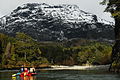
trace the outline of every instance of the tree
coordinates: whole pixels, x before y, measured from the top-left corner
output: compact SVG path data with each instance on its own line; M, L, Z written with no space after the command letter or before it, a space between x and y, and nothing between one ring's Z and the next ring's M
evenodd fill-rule
M120 68L120 0L102 0L104 1L100 3L103 4L107 4L107 8L105 10L106 12L110 12L115 21L115 25L114 29L115 35L115 43L112 50L112 60L111 65L109 69L110 70L115 66L113 65L118 65L114 68L117 69L118 72Z
M18 55L18 56L22 58L26 61L27 61L27 56L32 55L30 54L34 53L34 48L35 44L33 39L29 36L23 33L17 33L16 36L17 41L13 44L15 44L15 48L16 52Z
M15 45L13 45L9 42L6 47L5 52L2 57L2 65L7 65L11 63L13 64L15 62L15 57L14 48L15 50L14 46ZM12 62L13 60L14 62Z

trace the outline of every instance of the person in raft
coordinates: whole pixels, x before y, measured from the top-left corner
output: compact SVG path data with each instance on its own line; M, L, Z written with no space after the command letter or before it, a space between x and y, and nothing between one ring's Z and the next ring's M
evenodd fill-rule
M20 70L21 73L24 72L24 67L23 64Z
M24 68L24 73L23 71L24 75L25 76L29 74L29 70L26 68Z
M35 73L35 68L33 67L31 68L30 69L30 73Z

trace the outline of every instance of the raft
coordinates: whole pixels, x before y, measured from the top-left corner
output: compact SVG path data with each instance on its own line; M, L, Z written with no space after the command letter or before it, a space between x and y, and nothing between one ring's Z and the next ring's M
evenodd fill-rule
M38 74L36 73L29 73L25 75L24 76L24 72L20 73L17 73L12 75L12 77L18 76L22 77L29 76L33 76Z

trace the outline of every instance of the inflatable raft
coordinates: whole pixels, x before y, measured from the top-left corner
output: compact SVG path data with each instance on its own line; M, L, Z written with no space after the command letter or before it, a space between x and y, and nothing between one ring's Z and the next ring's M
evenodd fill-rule
M18 76L22 77L29 76L33 76L38 74L36 73L27 73L27 74L24 72L20 73L17 73L12 75L12 77Z

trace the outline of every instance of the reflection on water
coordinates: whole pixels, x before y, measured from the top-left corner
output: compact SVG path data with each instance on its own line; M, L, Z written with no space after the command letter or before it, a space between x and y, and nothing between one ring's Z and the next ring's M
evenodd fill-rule
M12 73L13 74L17 73L17 71L3 71L1 72L0 70L0 80L120 80L120 75L118 74L113 73L106 71L86 71L72 70L60 70L56 71L58 70L54 71L56 70L52 71L47 71L48 70L44 71L37 71L37 75L28 77L23 77L15 76L17 77L12 77Z
M27 76L23 77L15 76L17 77L12 77L12 80L36 80L36 76Z

